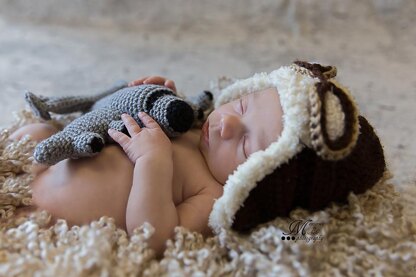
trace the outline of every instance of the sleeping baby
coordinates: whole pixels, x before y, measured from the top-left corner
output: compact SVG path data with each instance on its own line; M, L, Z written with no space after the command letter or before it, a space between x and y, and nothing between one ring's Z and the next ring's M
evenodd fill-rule
M127 130L126 134L109 128L108 134L116 143L105 146L96 156L77 159L66 159L50 166L38 164L33 166L35 177L31 184L33 203L32 210L47 210L52 216L52 222L59 218L65 219L71 225L86 224L103 216L114 217L117 226L131 234L135 228L147 222L155 226L155 233L149 240L149 245L160 256L165 248L165 241L172 237L176 226L181 226L208 236L219 232L223 228L246 232L279 216L287 216L296 206L313 211L325 207L332 202L344 203L349 193L362 193L375 184L381 177L385 169L382 147L372 128L360 114L348 90L335 81L336 68L301 62L296 62L289 66L282 67L268 74L257 74L250 78L238 81L222 90L216 102L216 106L201 128L192 129L178 137L168 138L157 122L145 113L137 114L144 126L140 127L130 115L122 114L122 120ZM47 123L37 123L24 126L13 133L9 138L18 140L26 135L39 142L58 132L57 128ZM131 82L130 86L145 84L162 85L176 91L174 82L160 76L151 76Z

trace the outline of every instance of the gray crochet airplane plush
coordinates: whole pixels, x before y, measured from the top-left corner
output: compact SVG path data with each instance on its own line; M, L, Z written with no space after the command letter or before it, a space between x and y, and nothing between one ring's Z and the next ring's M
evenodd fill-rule
M25 99L35 115L47 120L51 118L49 112L64 114L80 111L87 112L70 123L61 131L41 142L35 147L34 158L38 163L53 165L64 159L86 157L92 156L100 152L106 143L113 142L107 131L111 128L126 133L127 131L121 118L121 114L126 113L133 117L142 128L143 124L138 117L139 111L144 111L157 121L168 137L175 137L187 131L192 127L204 121L208 110L212 109L213 97L210 92L205 91L192 102L179 97L171 90L166 87L157 85L143 85L128 87L126 82L122 82L98 95L90 96L49 97L37 96L30 92L26 92Z

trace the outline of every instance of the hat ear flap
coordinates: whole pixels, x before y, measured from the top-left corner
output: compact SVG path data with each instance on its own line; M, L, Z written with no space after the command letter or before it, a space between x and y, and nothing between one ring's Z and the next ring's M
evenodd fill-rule
M338 86L332 81L324 80L316 84L315 89L311 90L309 97L311 107L310 128L311 144L317 155L326 160L339 160L349 155L352 150L355 146L357 141L359 129L358 112L356 105L347 90ZM331 121L334 122L334 119L338 119L338 123L329 128ZM337 136L332 133L333 129L335 129ZM333 101L336 97L339 101Z
M305 69L307 70L303 72L313 76L311 77L316 77L322 80L334 78L337 74L337 68L334 66L324 66L320 64L314 63L310 63L302 61L296 61L293 63L300 67Z

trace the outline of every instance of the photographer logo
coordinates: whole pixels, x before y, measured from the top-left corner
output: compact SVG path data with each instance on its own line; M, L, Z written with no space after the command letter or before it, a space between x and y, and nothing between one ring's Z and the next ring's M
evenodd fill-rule
M323 237L321 233L324 223L314 222L310 219L302 220L304 219L297 219L290 222L288 226L288 232L284 232L280 240L289 241L293 241L295 242L300 241L304 241L307 243L318 243L322 241Z

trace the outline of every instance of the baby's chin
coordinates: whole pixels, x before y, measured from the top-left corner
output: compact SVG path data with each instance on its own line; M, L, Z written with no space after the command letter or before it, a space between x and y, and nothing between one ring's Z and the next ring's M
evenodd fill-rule
M205 135L203 131L201 129L200 134L199 140L198 147L202 154L203 152L204 157L205 159L205 155L204 153L206 153L208 149L207 144L205 137Z
M212 176L216 181L222 185L225 183L223 182L221 182L220 179L217 174L214 173L212 169L209 165L209 160L208 156L209 154L203 137L201 137L198 147L201 154L206 164L206 165Z
M207 156L207 151L206 146L204 140L204 139L201 134L201 136L198 144L198 148L203 158L208 165Z

